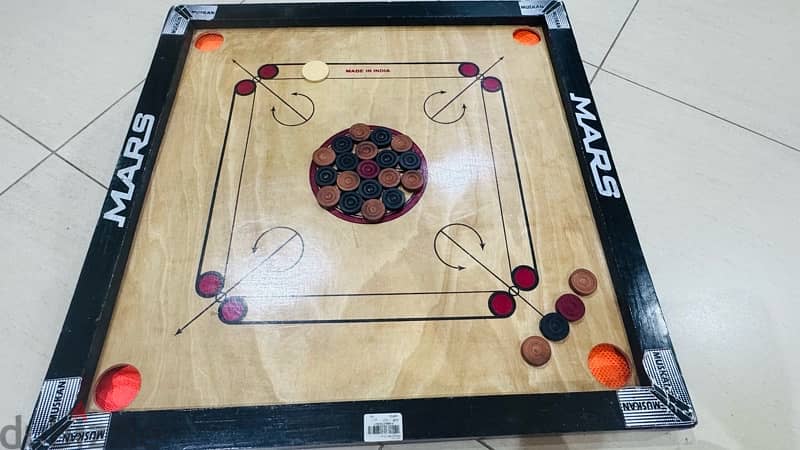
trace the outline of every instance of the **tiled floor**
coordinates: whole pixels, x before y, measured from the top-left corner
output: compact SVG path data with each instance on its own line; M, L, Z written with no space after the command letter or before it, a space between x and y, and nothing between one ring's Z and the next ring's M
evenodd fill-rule
M800 101L800 61L795 57L800 46L800 4L793 0L775 0L758 5L744 0L672 0L570 0L568 7L622 180L701 423L690 431L596 434L457 442L401 447L427 449L613 448L800 449L800 364L795 346L800 339L795 317L800 311L796 273L800 260L800 124L794 109ZM77 278L110 173L116 161L169 1L84 2L70 0L15 2L4 9L0 77L0 287L6 313L0 321L3 332L0 425L13 424L15 415L29 416Z

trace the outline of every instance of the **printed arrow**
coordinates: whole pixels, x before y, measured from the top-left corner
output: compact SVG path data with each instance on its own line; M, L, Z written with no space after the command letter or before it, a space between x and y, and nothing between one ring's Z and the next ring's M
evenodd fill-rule
M461 223L453 223L447 225L440 229L440 231L443 231L451 227L458 226L465 227L472 231L478 238L480 243L481 249L483 250L486 244L485 243L482 237L478 231L473 227L467 224Z
M293 124L286 123L277 118L276 111L276 107L274 106L270 109L273 117L275 121L284 126L290 127L294 127L302 125L306 123L311 120L315 113L315 104L312 99L308 96L299 92L295 92L290 95L296 96L300 96L306 98L311 104L312 110L308 118L300 122Z
M460 265L456 266L449 263L445 261L439 253L438 251L437 244L436 246L438 236L441 234L441 231L436 234L436 236L434 240L434 252L437 258L446 266L450 268L455 269L460 271L465 269L466 267Z
M273 90L269 87L258 77L244 67L237 61L234 58L233 63L235 64L252 78L252 80L256 82L279 100L294 112L305 121L311 119L306 117L284 99Z
M436 249L436 240L439 235L443 235L480 266L503 285L504 285L510 292L513 286L504 280L456 240L445 231L444 230L453 226L463 226L469 228L477 235L478 235L481 242L481 248L483 249L485 245L479 233L472 227L468 225L460 223L455 223L446 226L439 230L434 240L434 249ZM542 317L545 315L528 300L518 292L518 288L513 295L520 298L525 303L534 311ZM453 267L452 265L448 264L440 258L443 263L449 267ZM462 270L463 266L456 266L455 269Z
M483 72L480 74L471 82L460 91L449 101L436 112L432 116L427 116L433 120L445 109L458 99L462 95L471 87L476 83L484 78L486 74L498 64L505 59L501 57L491 65Z
M254 254L258 250L258 246L262 238L269 233L280 229L289 231L295 234L300 234L296 230L290 227L286 226L276 226L262 232L256 239L251 249ZM283 247L281 246L279 249Z
M214 299L211 303L202 310L195 316L185 324L182 327L178 328L174 335L175 336L179 335L194 322L211 308L214 304L219 303L219 299Z
M252 249L254 254L257 251L259 242L262 237L271 231L278 229L285 229L293 232L292 236L290 237L248 272L239 280L226 290L217 295L215 299L208 305L175 332L175 336L182 334L182 332L198 319L214 305L221 302L228 294L252 274L260 268L294 239L299 238L301 242L302 250L298 260L291 266L283 271L289 270L298 264L304 253L304 242L301 235L295 230L289 227L282 226L278 226L265 231L256 240Z
M301 234L292 228L285 226L276 226L265 231L257 238L252 247L252 252L255 254L258 249L258 244L265 235L275 230L281 229L290 231L294 234L289 239L276 249L273 253L266 257L266 260L262 262L259 266L276 254L288 244L292 240L296 237L300 239L300 254L295 262L290 266L281 270L274 270L274 272L284 272L289 270L296 266L300 261L304 254L305 245Z
M452 265L444 260L438 251L437 242L440 235L445 235L448 239L452 240L454 239L445 232L448 228L458 226L465 227L473 232L477 236L480 243L480 245L482 252L486 245L480 233L473 227L469 225L461 223L453 223L445 226L438 230L434 239L434 252L438 259L446 266L460 271L465 269L466 267L459 265ZM459 247L463 249L460 245Z
M460 115L456 118L450 121L442 121L438 120L433 116L428 113L428 108L427 104L434 96L438 95L442 95L448 92L443 90L431 94L426 98L423 104L423 111L426 116L431 120L437 123L445 125L450 124L457 122L462 119L465 115L467 107L465 104L462 104L462 110Z

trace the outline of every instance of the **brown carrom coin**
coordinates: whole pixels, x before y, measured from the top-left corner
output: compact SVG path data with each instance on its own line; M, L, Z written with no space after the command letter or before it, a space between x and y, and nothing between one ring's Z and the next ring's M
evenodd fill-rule
M359 159L364 160L369 160L374 159L378 152L378 147L374 143L367 141L358 143L355 147L355 153Z
M594 274L590 271L586 269L581 268L574 271L569 278L569 285L574 292L580 295L587 296L595 292L598 286L598 281Z
M401 179L401 175L396 169L392 168L388 168L382 170L378 176L378 180L384 188L393 188L399 185Z
M402 175L401 182L404 188L408 189L410 191L416 191L422 188L424 184L424 178L421 172L416 170L409 170Z
M398 152L404 152L410 150L413 146L413 142L408 136L404 135L394 135L391 141L391 148Z
M385 207L381 201L377 199L371 199L364 202L361 211L363 217L369 222L373 223L381 221L385 215L386 211Z
M361 123L356 123L350 127L349 132L350 136L357 141L362 141L366 139L370 136L371 129L368 125Z
M333 207L337 205L339 201L340 197L340 190L335 186L325 186L320 188L316 195L317 200L320 205L324 208L328 209Z
M338 174L336 183L339 188L343 191L352 191L359 187L360 182L360 178L356 172L350 171L346 171Z
M521 346L521 354L524 360L529 364L536 367L542 366L550 360L551 356L551 348L549 342L545 339L539 336L530 336L524 340Z
M312 158L313 162L318 166L322 167L331 165L335 161L336 155L332 149L328 147L323 147L318 149L313 153Z

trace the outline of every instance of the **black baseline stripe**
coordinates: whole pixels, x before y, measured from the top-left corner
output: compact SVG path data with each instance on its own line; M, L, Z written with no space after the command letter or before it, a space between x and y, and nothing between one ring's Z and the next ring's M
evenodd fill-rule
M504 239L509 269L509 273L510 275L513 269L510 257L510 251L508 241L508 237L502 199L499 186L499 179L497 169L492 137L489 120L486 102L485 93L483 89L481 89L481 95L483 106L491 156L493 165L497 194Z
M320 298L343 297L370 297L393 296L412 296L435 295L479 294L491 294L496 290L473 290L471 291L434 291L412 292L394 292L372 293L344 293L322 294L297 294L279 295L253 296L248 296L248 299L288 298Z
M533 267L537 269L537 265L532 235L530 222L528 214L524 191L522 184L519 163L517 156L510 119L507 102L503 85L500 89L508 132L510 142L514 161L521 200L531 253Z
M377 76L373 77L329 77L325 80L340 80L363 79L385 80L386 79L460 79L464 77L460 76L412 76L404 77L398 76L394 77L384 76ZM303 77L284 77L280 78L271 78L270 81L302 80L306 79Z
M227 276L227 272L229 263L233 237L237 216L241 190L242 182L248 149L251 135L257 92L253 92L253 97L249 119L245 143L238 182L235 202L233 216L229 238L223 275L224 280Z
M233 112L237 95L234 88L232 92L231 102L221 149L219 161L213 189L209 207L208 215L204 233L203 243L201 248L201 252L197 270L196 279L200 276L206 252L210 229L220 178L231 125Z
M374 77L328 77L327 80L337 80L360 79L384 80L391 79L460 79L465 78L460 76L405 76L407 77L399 76L376 76Z
M355 323L381 323L404 322L448 321L482 320L501 319L505 317L489 316L464 316L442 317L418 317L396 318L376 318L354 319L331 319L309 320L287 320L251 321L232 323L229 325L287 325L310 324L332 324Z
M409 62L324 62L329 65L452 65L465 63L469 61L413 61ZM292 62L290 63L277 63L271 64L277 66L302 66L306 64L302 62Z

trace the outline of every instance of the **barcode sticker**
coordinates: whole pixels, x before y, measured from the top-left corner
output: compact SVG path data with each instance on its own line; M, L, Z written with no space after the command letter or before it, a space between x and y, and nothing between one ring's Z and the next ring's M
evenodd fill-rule
M403 441L403 431L402 414L398 413L387 413L383 414L364 414L364 442Z

